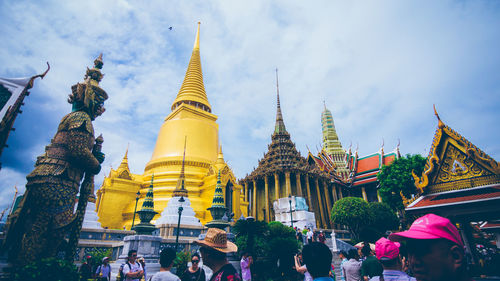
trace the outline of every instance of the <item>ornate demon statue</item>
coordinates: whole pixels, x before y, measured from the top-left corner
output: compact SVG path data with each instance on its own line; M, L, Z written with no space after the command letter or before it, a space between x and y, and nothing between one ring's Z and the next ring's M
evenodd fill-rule
M37 158L35 168L27 177L26 191L20 206L10 219L5 245L9 253L9 260L15 264L22 265L32 261L47 257L54 257L61 252L73 252L77 242L71 242L71 237L79 234L83 217L80 206L83 203L83 213L88 199L82 197L82 193L92 196L93 190L82 191L84 188L93 189L93 175L98 174L105 156L100 151L101 137L95 144L94 131L92 121L104 112L103 103L108 97L105 91L98 86L103 76L100 70L103 64L102 53L94 62L94 68L87 69L84 82L72 86L72 93L67 101L72 104L72 112L63 117L51 142L45 149L45 153ZM75 213L76 198L80 191L80 195L78 211ZM80 184L85 174L85 179L80 190ZM65 242L69 236L70 243Z

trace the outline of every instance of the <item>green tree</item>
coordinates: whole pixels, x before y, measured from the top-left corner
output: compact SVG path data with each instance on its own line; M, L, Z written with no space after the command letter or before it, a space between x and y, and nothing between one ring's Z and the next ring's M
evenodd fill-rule
M397 230L399 227L399 220L396 214L387 204L379 202L370 202L369 205L370 211L372 214L372 227L377 230L380 234L384 234L387 230Z
M355 240L358 241L360 237L360 232L366 225L371 225L373 218L368 202L360 198L354 197L345 197L337 201L336 201L331 211L331 217L333 222L344 225L348 227Z
M88 252L88 255L92 257L91 258L89 261L89 263L93 266L93 270L102 263L102 259L105 257L109 257L111 260L112 250L111 248L94 248Z
M395 160L390 166L383 166L377 176L379 183L379 193L383 202L387 204L393 210L403 216L404 207L400 193L402 192L406 198L411 198L416 192L416 188L414 184L414 180L412 175L412 171L421 176L427 159L418 154L413 155L407 154L406 156Z
M232 231L236 236L235 243L238 247L238 250L240 254L246 251L251 253L255 257L263 257L267 255L268 249L268 245L266 239L269 231L269 227L267 223L263 221L238 220L233 227Z
M46 258L31 263L17 270L14 275L14 281L38 281L42 280L65 281L78 281L80 278L75 265L71 262L66 261L55 258Z
M186 272L188 262L190 262L192 253L186 250L185 251L181 251L176 253L176 258L174 259L174 263L173 267L177 268L176 269L176 275L180 277L181 278L183 277L185 270Z
M291 277L293 274L292 269L294 261L293 258L294 254L298 252L299 248L299 243L296 238L294 229L288 226L284 225L280 222L276 221L269 222L269 234L267 238L268 244L268 258L270 259L271 263L276 265L279 259L279 264L278 273L282 276L286 276Z

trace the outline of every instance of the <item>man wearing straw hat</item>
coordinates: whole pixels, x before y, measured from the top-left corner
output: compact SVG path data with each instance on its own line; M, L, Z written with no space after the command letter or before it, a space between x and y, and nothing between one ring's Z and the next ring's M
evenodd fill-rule
M204 240L195 240L194 243L200 245L200 251L204 265L208 266L214 273L209 281L242 281L236 270L228 261L226 255L227 253L236 252L238 249L234 243L227 241L227 235L225 231L217 228L209 228L207 232Z

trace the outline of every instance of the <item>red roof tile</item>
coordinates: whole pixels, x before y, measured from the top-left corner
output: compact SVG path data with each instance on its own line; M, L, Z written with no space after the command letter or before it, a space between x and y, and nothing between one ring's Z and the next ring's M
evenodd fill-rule
M484 200L489 199L500 198L500 189L491 187L486 188L476 189L471 189L464 191L460 191L440 194L430 195L426 195L419 201L412 206L407 208L408 209L427 207L442 205L447 205L457 203L466 203L469 201Z

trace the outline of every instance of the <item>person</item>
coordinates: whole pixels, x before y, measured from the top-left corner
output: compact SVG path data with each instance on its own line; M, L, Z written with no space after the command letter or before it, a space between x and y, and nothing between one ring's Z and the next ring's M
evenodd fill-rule
M125 280L128 281L140 281L140 280L143 276L144 272L142 267L141 264L136 261L137 257L137 251L135 250L129 250L126 264L123 267L123 275L125 276Z
M406 241L410 269L418 281L423 280L431 280L435 281L446 280L452 280L461 281L472 280L466 268L467 264L464 249L464 245L457 229L448 219L434 214L428 214L415 220L408 230L390 235L389 240L397 242Z
M363 280L367 281L372 277L381 275L383 271L383 268L381 264L377 258L372 255L371 249L369 243L365 243L361 250L362 253L365 258L366 259L362 262L361 271L361 275L363 278Z
M92 265L90 264L91 262L91 256L86 256L84 263L80 266L79 271L81 280L85 280L86 281L92 277Z
M194 253L191 258L191 266L186 269L181 279L183 281L204 281L206 280L206 276L205 271L200 266L199 268L200 258L199 254L195 253Z
M343 268L342 268L344 276L346 281L360 281L361 279L361 274L360 272L362 263L359 261L358 250L354 248L348 251L348 261L343 264Z
M313 233L309 227L308 230L308 231L306 235L307 236L307 240L308 244L314 242L312 241L313 239Z
M311 275L307 270L307 266L306 265L302 265L303 263L303 258L301 253L299 253L294 256L295 266L296 271L304 275L304 281L312 281L313 279Z
M299 242L303 243L303 237L302 232L299 227L296 232L296 237Z
M97 268L96 273L95 271L96 276L95 280L100 281L110 281L111 279L111 268L109 264L109 257L104 257L102 260L102 264Z
M322 230L321 230L318 235L318 241L321 243L325 243L326 239L326 238Z
M147 280L147 275L146 264L144 258L145 257L140 257L138 260L138 261L141 265L143 269L143 279L146 280Z
M253 263L253 259L251 255L250 256L248 252L244 252L242 256L242 258L240 262L241 272L242 277L243 281L249 281L252 279L251 276L251 270L250 268Z
M340 275L341 281L345 281L345 277L343 269L343 265L347 262L347 253L344 251L340 251L339 256L340 261L341 259L340 266Z
M314 281L333 281L334 279L329 276L330 272L332 257L332 253L328 247L324 244L319 242L314 242L304 246L302 253L305 265L308 271L311 275Z
M379 260L383 267L383 272L381 276L376 276L370 279L370 281L377 281L381 280L390 281L415 281L416 279L410 276L403 271L402 257L400 254L400 244L396 242L393 242L383 237L376 242L376 258Z
M227 240L227 233L223 230L215 228L209 228L203 240L195 240L194 243L200 245L200 251L204 264L210 268L213 272L213 274L210 281L241 281L241 279L235 268L227 261L226 253L237 252L238 248L235 244Z
M156 273L152 276L151 281L180 281L181 279L170 271L173 265L174 261L176 257L176 251L171 248L164 248L160 253L160 271Z

